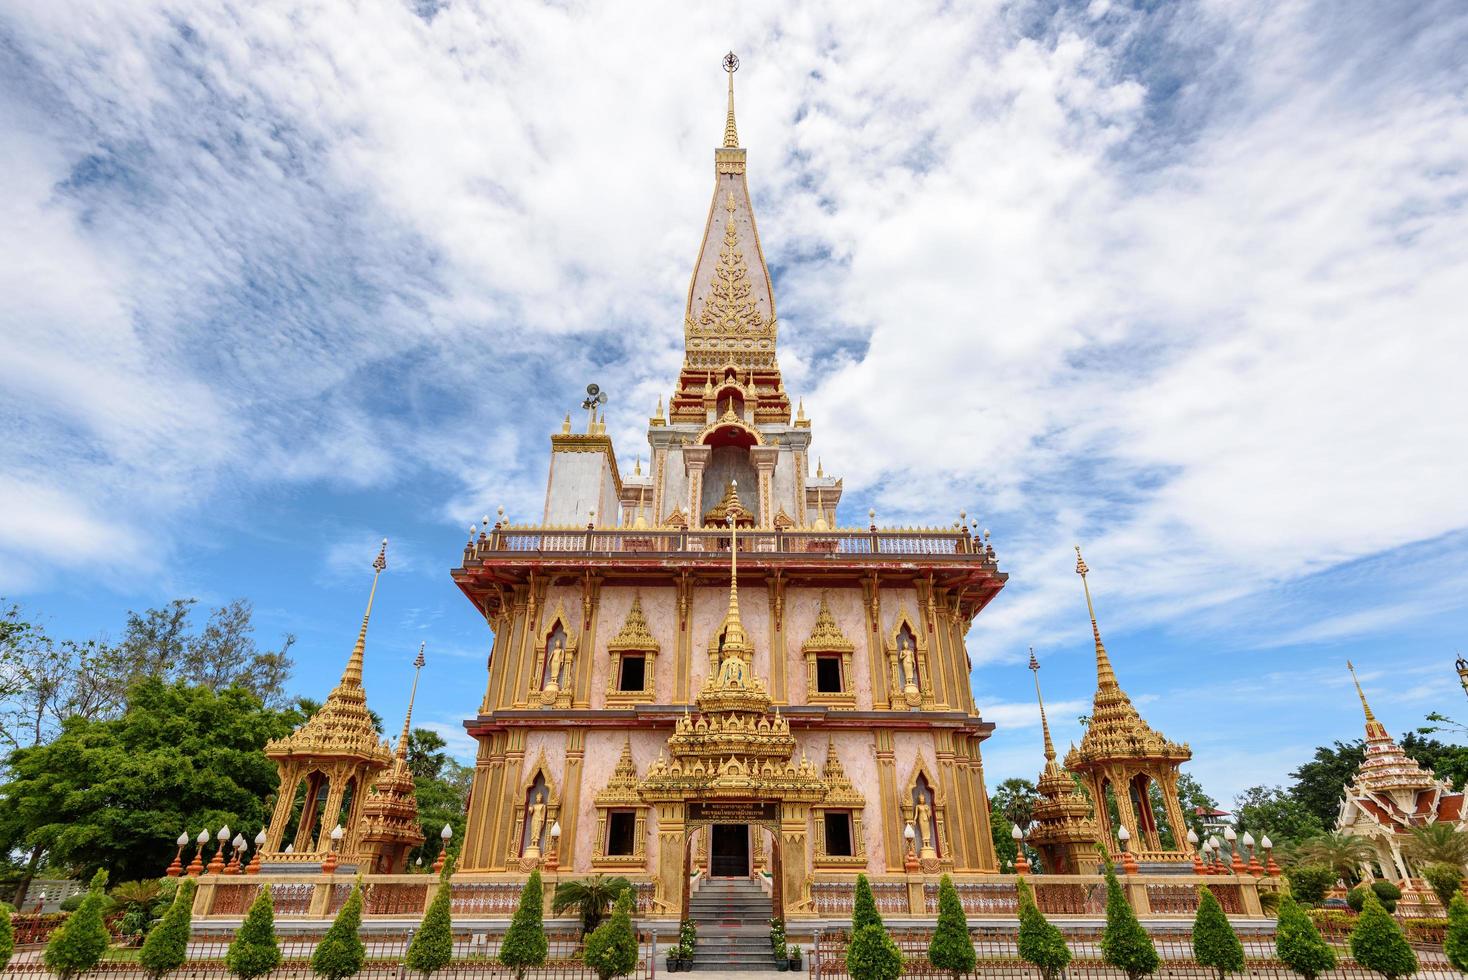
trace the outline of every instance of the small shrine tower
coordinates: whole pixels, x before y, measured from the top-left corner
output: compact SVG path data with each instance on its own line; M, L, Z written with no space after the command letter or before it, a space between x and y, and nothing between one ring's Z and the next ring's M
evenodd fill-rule
M380 740L367 706L362 680L366 636L378 579L386 566L386 539L373 563L374 577L358 636L338 685L333 689L320 709L289 736L266 743L265 755L277 764L280 779L275 803L262 852L262 862L269 864L319 865L333 849L330 833L339 825L344 835L334 849L341 866L355 866L359 860L360 819L368 787L379 772L390 765L394 757L386 742Z
M1032 824L1027 840L1040 853L1043 872L1049 874L1070 874L1093 873L1100 861L1095 849L1099 836L1091 804L1077 788L1071 775L1058 764L1038 680L1039 664L1031 648L1029 669L1033 672L1042 725L1045 763L1037 781L1038 799L1032 809Z
M1088 570L1078 546L1076 571L1081 577L1093 631L1098 681L1090 721L1079 747L1072 747L1065 760L1066 768L1079 774L1092 800L1100 837L1115 861L1121 859L1119 828L1127 827L1131 842L1128 848L1137 861L1179 865L1192 859L1185 837L1186 825L1177 794L1178 767L1192 757L1190 747L1170 741L1147 725L1119 685L1100 634L1086 577ZM1171 846L1165 845L1160 831L1159 816L1171 831ZM1112 826L1109 802L1114 802L1120 825ZM1161 807L1155 807L1150 794L1154 785L1160 793Z
M420 643L420 649L414 662L415 672L405 719L393 762L375 782L363 808L361 836L363 862L375 873L400 873L405 871L409 853L425 841L419 821L414 778L408 759L412 712L420 673L425 664L424 645Z

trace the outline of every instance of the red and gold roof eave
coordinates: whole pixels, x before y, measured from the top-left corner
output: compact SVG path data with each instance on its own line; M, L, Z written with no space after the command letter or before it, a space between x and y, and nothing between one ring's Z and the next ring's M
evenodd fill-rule
M625 583L649 587L685 574L709 575L711 585L727 582L727 552L683 553L675 556L659 553L528 555L523 552L503 552L476 559L450 572L452 579L485 617L496 614L510 587L527 583L530 575L578 578L593 571L605 584ZM868 576L931 578L935 587L944 588L959 596L964 616L971 619L985 608L1006 584L1009 574L999 571L992 559L982 555L936 556L895 555L890 561L868 555L847 559L837 556L810 556L798 553L741 553L741 572L754 577L777 573L788 582L826 588L855 585Z
M695 705L670 704L666 705L640 705L628 708L550 710L538 709L504 709L482 714L462 722L469 736L479 737L513 728L564 729L569 723L578 727L623 732L628 730L671 731L686 710L698 711ZM779 707L781 715L789 721L792 730L850 731L868 731L877 726L890 730L930 731L940 729L987 739L995 729L995 724L961 711L928 710L920 712L831 710L823 706L784 705Z

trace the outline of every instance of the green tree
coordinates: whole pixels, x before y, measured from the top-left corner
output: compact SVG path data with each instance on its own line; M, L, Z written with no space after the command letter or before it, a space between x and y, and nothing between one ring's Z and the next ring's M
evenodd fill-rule
M452 893L450 878L453 861L447 859L441 871L439 886L408 949L405 961L406 968L423 973L426 977L448 965L452 958L452 927L451 904ZM539 872L532 873L530 882L522 896L522 905L525 900L524 895L534 888L537 902L541 899ZM510 941L506 936L505 945Z
M1409 976L1417 972L1418 964L1416 956L1399 926L1374 895L1368 892L1360 915L1349 939L1349 946L1352 956L1360 965L1381 974L1389 980Z
M631 924L631 889L624 889L618 895L611 917L596 928L586 942L584 952L584 962L603 980L630 974L637 965L637 940Z
M1151 940L1137 919L1111 864L1107 861L1104 865L1107 892L1106 923L1100 943L1103 961L1123 972L1132 980L1155 973L1159 964L1159 957Z
M1323 827L1333 827L1345 785L1354 775L1364 758L1364 742L1358 740L1350 743L1335 742L1333 747L1322 746L1316 749L1312 760L1303 764L1291 773L1294 783L1290 791L1293 798L1316 817Z
M1339 877L1348 882L1354 882L1359 876L1361 867L1375 859L1375 852L1370 843L1359 837L1333 833L1328 833L1304 841L1295 848L1294 859L1298 863L1319 865L1330 869Z
M1013 871L1018 853L1018 847L1012 835L1012 825L999 806L991 803L990 819L991 837L1000 871Z
M1446 910L1454 897L1459 895L1464 878L1461 865L1438 862L1433 862L1423 866L1420 871Z
M196 881L186 877L177 887L172 901L159 924L149 932L141 947L139 959L144 968L155 980L182 966L187 959L187 948L191 932L191 915Z
M1280 901L1276 926L1276 949L1281 961L1292 970L1308 980L1312 980L1335 969L1337 958L1335 952L1321 937L1312 919L1290 895L1285 894Z
M274 930L273 907L270 889L266 884L251 905L243 924L228 948L226 956L226 966L230 973L242 980L253 980L274 970L281 963L281 955Z
M424 843L409 854L409 861L420 859L426 863L434 861L442 848L441 828L446 824L453 828L452 840L462 840L465 829L466 806L473 773L472 768L460 765L447 756L445 740L432 730L417 728L410 733L409 748L409 766L415 777L415 794Z
M540 874L538 870L532 872L526 887L522 893L511 923L501 945L500 962L515 971L516 977L522 980L527 968L543 964L549 949L543 925L543 894Z
M1419 728L1418 732L1405 734L1398 742L1406 754L1425 768L1431 770L1439 778L1446 780L1456 789L1461 790L1468 781L1468 746L1442 742L1428 737Z
M1200 965L1217 970L1218 980L1225 980L1226 973L1243 971L1244 965L1244 954L1242 945L1227 918L1219 902L1208 887L1204 886L1199 888L1199 902L1192 933L1192 945L1195 961Z
M1404 848L1405 856L1417 864L1439 863L1461 866L1468 863L1468 835L1457 830L1454 824L1447 821L1411 828L1411 836Z
M365 948L359 935L364 906L360 880L354 884L346 902L314 951L310 961L313 973L328 980L341 980L359 973L365 962Z
M1256 837L1268 835L1276 846L1287 846L1325 833L1325 827L1313 812L1281 787L1253 786L1235 798L1234 810L1237 820L1236 828L1239 835L1249 831Z
M1444 947L1444 952L1452 966L1462 972L1468 973L1468 901L1460 894L1452 896L1447 908L1448 922Z
M853 935L866 926L871 925L883 926L882 920L876 906L873 893L869 882L864 874L859 874L855 886L853 906Z
M897 980L903 969L903 959L900 951L881 924L869 924L856 929L847 950L846 957L847 973L855 980Z
M557 883L552 902L552 912L557 915L574 908L581 923L583 937L592 932L599 926L609 909L622 893L631 889L630 881L623 877L607 877L598 874L594 878L581 881L569 881Z
M1286 875L1293 895L1301 903L1308 906L1318 906L1324 901L1326 893L1337 879L1337 871L1323 865L1311 864L1299 864L1292 867Z
M14 953L15 939L10 906L0 902L0 974L4 971Z
M93 877L87 894L80 906L52 935L43 953L43 962L63 980L69 980L93 968L99 963L109 944L109 934L103 918L107 873L100 869Z
M928 947L929 961L934 967L952 972L956 980L961 975L972 971L976 963L976 955L962 904L949 876L945 873L940 880L938 917L935 931Z
M292 664L288 653L296 638L287 634L278 650L260 650L254 639L253 610L250 601L240 598L212 610L202 628L196 629L191 614L197 599L175 599L162 608L148 609L142 613L130 612L118 650L123 679L127 683L151 679L200 685L217 692L235 686L251 693L265 704L278 708L285 705L285 686Z
M1073 958L1059 929L1048 921L1039 910L1028 882L1022 877L1018 880L1019 904L1019 930L1017 940L1018 952L1021 958L1035 966L1039 970L1042 980L1057 980Z
M1001 782L992 792L990 796L991 808L997 807L1011 825L1017 824L1026 826L1031 822L1034 804L1039 798L1036 787L1031 781L1020 778L1010 778Z
M1195 776L1189 773L1180 773L1177 783L1177 793L1187 826L1194 830L1200 838L1205 836L1203 817L1197 810L1212 811L1218 809L1218 801L1203 790L1201 785ZM1177 846L1165 827L1164 836L1169 847ZM1160 791L1153 806L1158 812L1162 812ZM1156 784L1152 783L1150 791L1156 791ZM1186 830L1182 834L1186 838Z
M7 851L42 847L53 864L66 868L94 869L100 865L121 880L154 878L173 856L173 839L185 828L263 825L268 816L264 802L278 783L275 767L261 752L267 740L287 734L300 717L296 712L266 710L255 697L234 687L218 693L203 687L144 680L131 689L129 707L120 718L97 721L72 718L52 743L18 751L11 756L11 780L0 789L0 849Z

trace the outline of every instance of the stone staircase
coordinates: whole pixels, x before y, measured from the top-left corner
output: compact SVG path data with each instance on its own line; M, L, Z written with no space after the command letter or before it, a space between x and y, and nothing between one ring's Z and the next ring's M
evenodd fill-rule
M689 916L697 925L697 943L694 960L695 971L771 971L776 968L769 937L772 909L770 899L757 881L746 878L711 878L702 880L690 899Z

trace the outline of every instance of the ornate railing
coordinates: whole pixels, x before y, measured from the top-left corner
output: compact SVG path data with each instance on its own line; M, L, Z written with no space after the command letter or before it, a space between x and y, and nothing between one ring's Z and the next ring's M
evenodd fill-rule
M465 548L465 562L486 559L501 553L642 555L676 554L685 556L729 552L731 536L723 529L677 530L659 529L498 526L481 534ZM964 558L994 562L994 548L964 531L932 528L874 529L853 528L821 532L806 530L741 530L738 537L740 553L803 554L833 557L887 555L910 557Z

